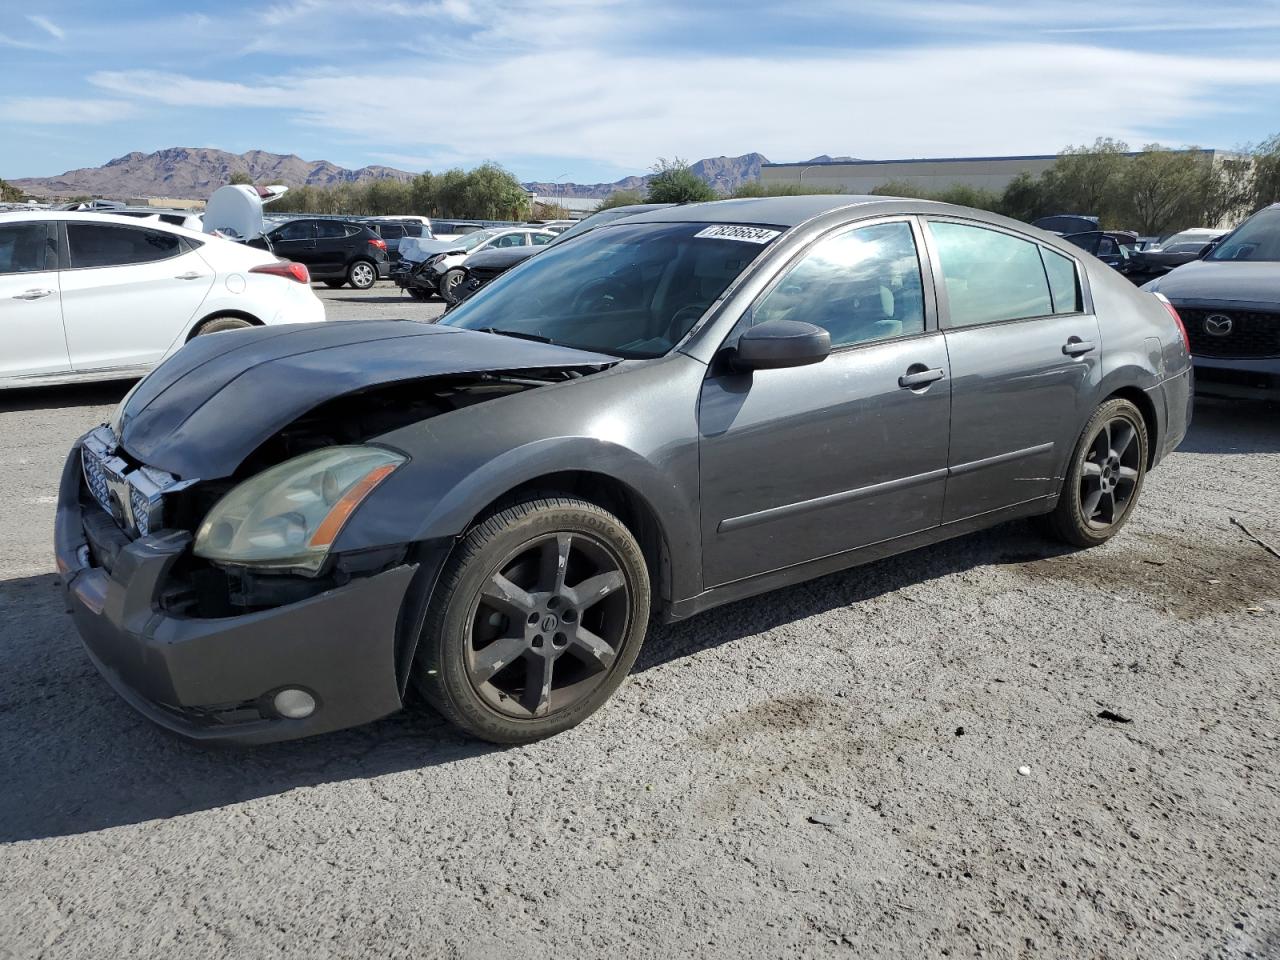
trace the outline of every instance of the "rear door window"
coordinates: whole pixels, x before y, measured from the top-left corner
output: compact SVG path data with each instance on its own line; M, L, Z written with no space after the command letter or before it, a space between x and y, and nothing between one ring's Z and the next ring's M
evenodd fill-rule
M341 239L355 234L360 229L337 221L317 221L316 226L318 239Z
M56 269L56 259L50 250L48 226L43 222L17 223L0 225L0 274L39 272L49 269Z
M532 234L530 238L533 245L545 245L555 238L553 235L543 234Z
M177 235L155 230L110 224L70 221L67 225L70 265L71 269L129 265L160 261L177 256L185 252L180 239Z
M501 236L494 241L491 245L499 248L516 247L526 245L526 235L522 233L514 233Z
M1036 243L987 228L951 222L931 221L929 225L937 248L949 310L948 326L958 327L1050 315L1055 311L1045 267Z

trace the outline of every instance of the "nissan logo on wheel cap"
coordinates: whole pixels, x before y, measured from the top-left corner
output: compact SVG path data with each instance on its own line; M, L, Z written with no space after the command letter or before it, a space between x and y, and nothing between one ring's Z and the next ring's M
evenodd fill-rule
M1212 314L1205 318L1204 323L1204 328L1206 333L1213 336L1223 337L1229 335L1233 328L1233 321L1231 317L1223 314Z

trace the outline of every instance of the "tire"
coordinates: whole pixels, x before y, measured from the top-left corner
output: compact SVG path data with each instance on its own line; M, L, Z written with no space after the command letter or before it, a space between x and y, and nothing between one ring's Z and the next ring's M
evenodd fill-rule
M372 262L364 259L354 261L349 267L347 273L347 281L355 290L367 290L374 286L378 278L377 266Z
M411 287L407 287L406 291L412 299L418 302L426 302L429 298L429 294L425 291L419 288Z
M256 325L240 317L223 317L215 317L205 321L199 326L193 335L193 338L213 333L248 328Z
M426 616L412 672L416 687L443 716L470 735L502 745L533 742L573 727L594 712L619 686L635 662L648 627L650 592L646 562L635 537L617 518L599 506L581 500L555 497L520 502L488 517L465 536L447 561Z
M1149 439L1144 418L1138 408L1128 400L1114 399L1103 403L1091 417L1078 440L1056 509L1041 520L1044 531L1052 537L1078 547L1093 547L1104 543L1117 533L1128 520L1140 496L1148 463Z
M332 279L323 281L325 286L331 289L337 289L342 287L347 281L343 280L334 280Z
M457 302L454 291L463 281L465 277L465 271L460 268L451 268L442 275L438 283L438 294L447 303L452 305Z

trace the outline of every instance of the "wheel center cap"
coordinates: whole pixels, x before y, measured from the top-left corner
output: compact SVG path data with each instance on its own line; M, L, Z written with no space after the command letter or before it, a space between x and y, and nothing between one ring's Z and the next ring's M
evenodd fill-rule
M552 632L558 627L560 622L557 616L553 614L547 614L541 622L540 627L543 632Z

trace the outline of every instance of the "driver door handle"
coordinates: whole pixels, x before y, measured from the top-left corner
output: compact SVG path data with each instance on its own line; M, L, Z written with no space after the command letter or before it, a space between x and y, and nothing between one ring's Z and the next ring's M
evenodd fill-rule
M1085 341L1073 336L1062 346L1062 354L1069 356L1078 356L1086 354L1096 349L1096 343L1093 341Z
M929 369L921 369L921 365L913 365L909 372L899 377L898 382L899 387L909 389L915 389L926 386L941 379L945 376L945 371L939 368Z
M204 275L196 271L190 271L176 275L174 279L187 280L192 280L201 279Z
M35 289L30 289L19 294L13 296L13 299L28 301L32 301L45 298L52 295L54 291L50 289L37 288Z

